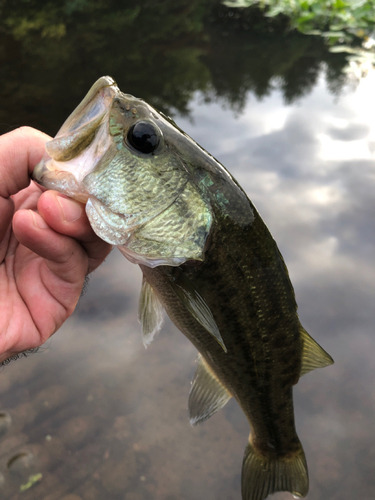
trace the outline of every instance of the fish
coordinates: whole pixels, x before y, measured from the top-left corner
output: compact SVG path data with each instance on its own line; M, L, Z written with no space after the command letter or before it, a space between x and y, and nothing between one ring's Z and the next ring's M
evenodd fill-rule
M298 316L295 295L285 263L275 241L255 207L239 184L221 164L178 127L174 121L142 100L121 92L112 78L107 76L99 79L64 123L54 139L46 143L46 153L33 172L33 179L47 189L53 189L85 204L86 214L95 233L105 241L117 247L129 261L140 266L143 274L138 314L142 330L143 343L147 347L161 328L165 311L175 325L192 343L199 352L197 369L193 379L188 400L189 417L192 426L205 421L234 397L247 418L250 428L242 465L242 500L263 500L274 492L288 491L296 498L305 497L308 491L308 471L304 452L295 427L292 392L300 377L314 369L331 365L334 359L304 330Z

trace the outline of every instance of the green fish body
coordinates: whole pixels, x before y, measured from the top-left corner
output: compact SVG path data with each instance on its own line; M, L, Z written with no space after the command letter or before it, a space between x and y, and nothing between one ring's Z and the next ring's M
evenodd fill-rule
M220 164L185 134L169 119L141 100L120 92L111 78L104 77L96 82L83 101L67 120L55 138L46 147L47 153L34 172L34 178L46 188L55 189L85 203L88 217L95 232L106 241L117 246L127 258L141 267L143 275L139 312L145 346L150 343L162 325L163 308L174 323L199 351L198 365L189 396L190 421L194 425L205 420L225 405L232 396L238 401L250 424L251 432L244 456L242 474L242 500L262 500L276 491L289 491L297 498L306 496L308 489L308 473L303 449L295 430L292 389L302 375L316 368L333 364L332 358L306 333L299 321L294 293L284 261L268 229L240 186Z

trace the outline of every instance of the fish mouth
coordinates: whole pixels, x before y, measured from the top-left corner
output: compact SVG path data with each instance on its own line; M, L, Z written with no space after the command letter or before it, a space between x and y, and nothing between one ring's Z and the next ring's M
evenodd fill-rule
M103 115L110 107L115 96L121 94L121 92L116 83L110 76L105 76L98 79L90 89L82 101L65 121L56 136L56 138L71 134L73 132L85 126L89 123L98 119L98 117Z
M106 128L107 120L113 101L121 92L111 77L105 76L96 81L82 101L66 120L53 140L46 143L46 152L42 159L36 166L31 177L38 183L48 189L54 189L58 186L58 190L74 198L79 185L85 176L92 171L109 146L110 138ZM81 202L82 198L80 193L79 197Z

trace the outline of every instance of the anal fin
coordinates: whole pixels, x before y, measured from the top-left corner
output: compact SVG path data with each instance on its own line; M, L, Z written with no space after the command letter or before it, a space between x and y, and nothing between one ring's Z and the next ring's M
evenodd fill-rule
M300 376L301 376L317 368L320 368L328 366L334 363L333 359L306 331L302 326L301 328L301 334L303 342L302 359L302 363Z
M210 417L227 403L232 396L216 377L204 360L200 354L198 357L198 366L193 380L188 402L190 423L193 425L204 421Z
M146 348L152 341L161 328L163 321L163 307L159 299L150 285L143 276L142 286L139 301L138 316L142 329L142 337L143 343Z

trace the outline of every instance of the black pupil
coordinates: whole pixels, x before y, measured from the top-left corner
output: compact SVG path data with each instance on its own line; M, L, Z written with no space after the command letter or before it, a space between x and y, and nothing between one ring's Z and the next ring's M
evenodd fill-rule
M158 132L156 128L152 123L145 121L139 121L130 128L128 135L128 139L130 143L134 148L143 153L151 153L158 147L159 143L159 136Z

